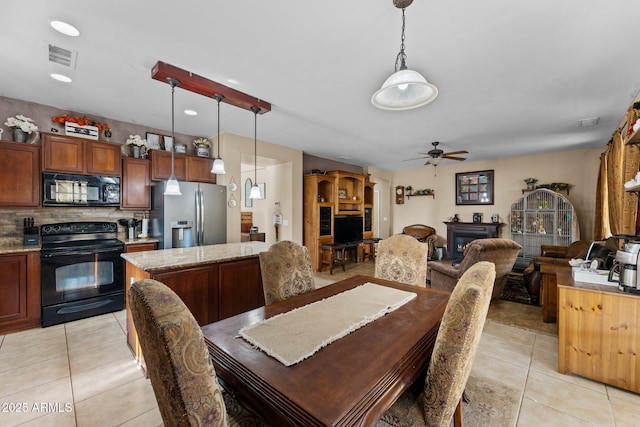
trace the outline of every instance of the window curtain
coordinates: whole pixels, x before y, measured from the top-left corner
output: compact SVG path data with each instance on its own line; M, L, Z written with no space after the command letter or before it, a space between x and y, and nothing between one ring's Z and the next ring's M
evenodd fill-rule
M608 193L607 176L607 158L608 150L601 154L600 159L599 171L596 189L596 201L594 227L594 240L603 240L612 234L609 225ZM608 147L613 142L609 141Z
M622 234L636 235L636 222L638 206L638 197L634 194L625 191L624 183L635 178L638 171L639 161L639 148L634 145L625 145L624 140L620 132L615 132L612 139L608 144L608 148L601 158L601 162L596 193L596 213L595 224L594 235L595 239L602 239L611 235Z

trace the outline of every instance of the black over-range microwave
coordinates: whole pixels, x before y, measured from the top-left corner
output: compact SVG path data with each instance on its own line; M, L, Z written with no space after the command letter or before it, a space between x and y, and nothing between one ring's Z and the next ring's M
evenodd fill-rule
M120 206L120 177L94 176L43 172L43 206Z

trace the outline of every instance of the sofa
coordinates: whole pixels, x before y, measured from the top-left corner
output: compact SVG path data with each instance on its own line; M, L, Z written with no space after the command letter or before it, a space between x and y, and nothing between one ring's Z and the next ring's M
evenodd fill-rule
M427 244L429 249L428 250L428 259L432 260L435 253L435 246L437 239L436 230L429 226L421 224L413 224L403 228L402 233L413 237L419 241Z
M458 262L429 262L431 288L444 290L451 292L464 272L471 266L480 261L488 261L495 264L496 276L492 293L492 299L500 298L509 275L523 246L512 240L500 238L487 238L485 239L478 239L468 243L464 250L463 258Z

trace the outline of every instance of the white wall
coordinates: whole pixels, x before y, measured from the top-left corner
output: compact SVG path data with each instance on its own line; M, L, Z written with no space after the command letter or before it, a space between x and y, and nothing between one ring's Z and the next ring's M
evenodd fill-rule
M446 240L446 225L443 223L457 213L462 222L472 222L473 212L483 213L483 222L490 222L491 214L498 213L501 222L505 223L501 230L501 237L509 237L509 214L512 203L522 196L522 189L527 188L523 180L529 177L538 178L538 184L558 182L568 183L572 186L568 198L577 211L582 239L592 239L595 211L595 194L599 164L599 157L605 148L577 150L487 161L469 162L459 162L445 161L435 169L431 166L424 166L417 169L398 171L394 173L390 189L391 194L397 185L411 186L415 189L430 188L435 189L435 199L430 197L414 197L397 206L392 198L392 233L399 233L404 226L416 223L426 224L435 228L439 237L438 245L444 245ZM455 204L455 173L487 170L494 169L495 188L494 195L494 205L467 205L461 206Z
M275 233L275 228L273 222L273 217L275 210L275 202L280 202L280 211L283 216L283 224L279 228L279 240L293 240L293 229L291 224L297 221L293 221L293 202L291 196L293 189L292 174L293 166L291 162L267 166L259 169L257 173L259 183L265 183L265 199L254 199L251 207L246 207L244 203L244 183L248 177L254 181L254 174L253 170L243 173L241 189L242 196L241 211L253 212L253 224L258 227L258 231L266 233L265 241L271 244L276 242Z
M258 182L265 182L267 200L254 200L253 209L244 208L244 186L245 178L241 171L242 155L254 155L254 140L233 134L222 133L220 153L225 162L226 175L218 175L218 183L226 186L233 176L239 188L233 193L237 203L235 208L228 208L227 215L227 242L240 242L240 211L257 209L254 214L254 223L259 226L259 231L267 233L266 242L276 242L272 222L275 200L280 201L283 218L288 221L288 226L281 227L281 240L287 239L302 244L303 213L302 209L303 193L302 151L257 140L259 158L272 159L267 166L260 166L260 159L258 163ZM254 180L252 172L250 178ZM232 193L228 192L228 199Z

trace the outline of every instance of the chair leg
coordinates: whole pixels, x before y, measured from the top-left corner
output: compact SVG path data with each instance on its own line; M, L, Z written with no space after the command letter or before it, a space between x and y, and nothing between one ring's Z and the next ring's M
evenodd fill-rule
M333 274L334 262L334 251L335 250L331 249L329 251L329 260L330 272L331 276Z
M458 403L454 412L454 427L464 427L464 424L462 410L462 398Z
M345 248L343 248L341 252L341 260L343 271L346 271L345 266Z

